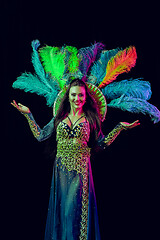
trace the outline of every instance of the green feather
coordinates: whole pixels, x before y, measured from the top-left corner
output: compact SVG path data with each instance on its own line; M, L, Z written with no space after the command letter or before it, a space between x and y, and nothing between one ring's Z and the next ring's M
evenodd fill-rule
M42 62L42 64L46 72L50 74L51 77L59 83L59 87L61 88L65 85L63 80L62 82L61 80L64 73L65 67L65 52L63 51L59 51L61 50L57 47L46 46L46 47L41 48L39 51L40 58Z
M79 63L79 59L77 55L78 55L78 49L75 47L70 46L66 46L65 49L66 50L70 53L70 55L67 63L68 65L68 69L71 74L76 72L78 71Z

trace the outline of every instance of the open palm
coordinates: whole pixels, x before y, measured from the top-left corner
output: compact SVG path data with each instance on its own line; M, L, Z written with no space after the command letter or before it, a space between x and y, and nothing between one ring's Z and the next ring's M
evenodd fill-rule
M140 125L140 124L139 120L137 120L131 123L125 122L120 122L121 124L124 128L125 129L131 129L135 127Z
M15 100L14 99L12 103L11 101L11 105L13 106L22 113L30 113L30 112L29 108L25 106L20 103L17 104Z

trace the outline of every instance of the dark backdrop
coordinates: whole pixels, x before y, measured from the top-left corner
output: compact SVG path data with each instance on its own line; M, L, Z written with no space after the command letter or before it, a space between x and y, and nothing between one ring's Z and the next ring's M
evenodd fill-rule
M42 128L52 117L52 110L46 106L45 99L34 94L12 89L12 84L20 73L27 71L34 71L30 61L31 55L31 41L38 38L43 46L45 44L59 46L65 44L75 46L79 48L88 46L96 41L100 41L105 44L107 50L119 47L126 47L130 45L135 45L138 56L136 67L129 73L118 76L119 80L132 77L143 77L151 83L153 95L149 101L160 109L159 93L159 53L158 8L153 1L142 5L138 2L112 2L99 1L90 3L86 1L73 2L53 1L32 1L5 1L1 5L1 34L2 72L1 79L3 100L1 106L3 110L2 117L3 121L1 133L4 132L1 158L2 172L2 219L4 226L5 239L30 239L39 240L43 239L44 233L53 163L53 159L48 159L44 153L47 143L39 143L33 138L25 118L9 104L14 99L30 108L36 120ZM159 189L159 124L153 124L147 116L132 114L118 110L108 108L106 119L103 126L103 131L107 134L120 121L132 121L139 119L141 123L139 127L122 133L110 147L102 153L96 154L92 162L92 166L97 199L100 227L102 239L114 240L118 238L129 239L157 239L155 236L159 226L157 221L159 201L158 195Z

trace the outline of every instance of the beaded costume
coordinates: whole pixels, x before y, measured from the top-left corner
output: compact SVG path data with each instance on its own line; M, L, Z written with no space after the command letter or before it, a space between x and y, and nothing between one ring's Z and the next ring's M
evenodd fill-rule
M135 47L131 47L124 49L103 50L104 46L100 43L96 43L90 47L79 49L70 46L56 47L46 46L37 50L40 44L38 40L32 42L33 53L32 56L32 62L35 70L35 74L25 72L13 83L13 87L36 93L46 98L47 105L53 108L53 118L42 130L35 121L32 113L23 114L27 119L32 132L35 138L39 141L43 141L47 139L51 136L54 129L54 120L61 101L67 88L69 83L74 79L79 78L86 82L89 91L96 102L99 109L100 116L100 120L104 121L107 107L105 97L109 102L108 106L122 109L130 112L137 113L149 114L155 123L160 121L160 111L154 106L147 101L151 96L151 92L150 83L142 80L141 78L135 79L123 80L119 82L114 82L119 74L130 71L135 65L137 57ZM46 223L45 240L92 240L90 239L100 240L96 201L90 159L90 154L91 150L88 145L90 134L90 125L85 115L83 119L79 119L75 125L71 127L62 121L58 125L56 130L57 150L56 159L54 164L49 203L48 214ZM120 123L106 136L100 136L96 144L103 149L110 145L124 128Z
M54 165L48 213L45 235L45 240L54 239L84 240L91 239L91 235L95 240L100 240L96 201L91 167L90 158L90 149L87 144L89 140L90 132L90 126L86 118L86 121L79 123L72 129L64 122L60 122L57 128L57 153ZM51 136L54 128L54 117L42 130L36 123L31 113L24 115L27 119L32 132L35 138L39 141L43 141ZM123 125L119 124L105 137L100 137L97 144L104 149L108 144L109 146L123 129ZM91 215L95 224L91 226Z

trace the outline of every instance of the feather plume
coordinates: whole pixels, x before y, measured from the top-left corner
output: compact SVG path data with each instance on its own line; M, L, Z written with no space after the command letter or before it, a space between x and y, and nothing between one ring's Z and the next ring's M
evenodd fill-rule
M42 78L45 74L42 64L41 64L37 50L40 45L40 44L39 40L33 40L31 44L32 46L33 51L31 60L36 73L40 78L42 75Z
M99 85L99 88L103 88L107 85L111 83L111 82L115 80L118 75L125 72L129 72L131 68L135 66L137 57L136 50L134 46L130 46L130 47L120 51L113 57L110 59L107 65L106 72L106 74L103 80Z
M80 62L79 68L83 75L86 76L89 69L91 65L95 60L98 53L103 49L104 45L101 43L96 43L90 47L82 48L79 50L79 54Z
M40 58L42 62L42 64L46 72L50 74L53 79L54 80L55 80L59 83L59 87L62 88L63 88L65 84L64 80L62 80L62 77L64 73L65 67L65 52L60 50L60 48L56 47L47 46L42 48L39 51Z
M12 87L17 89L22 89L26 92L36 93L37 94L46 98L48 107L49 106L52 106L58 94L58 88L53 88L49 87L45 84L39 80L39 78L31 73L24 72L21 76L20 75L17 79L13 84Z
M40 61L38 52L37 50L40 45L40 44L39 40L33 40L31 46L32 44L33 51L32 55L32 59L31 60L36 73L40 81L44 83L47 87L52 89L53 82L45 72L43 67Z
M127 80L123 80L119 82L113 82L102 89L103 94L109 99L114 99L118 98L123 95L127 96L131 96L136 98L140 98L145 100L149 100L152 94L151 87L150 83L147 81L142 81L142 78L132 79L132 78Z
M73 77L77 74L78 69L79 65L78 50L76 47L68 46L62 47L62 48L46 46L46 47L40 49L39 52L42 63L46 72L50 74L53 80L57 81L58 84L61 89L65 86L67 82L67 78L66 75Z
M70 46L66 46L65 49L66 50L67 50L69 54L69 58L65 60L65 64L68 65L68 71L72 74L78 71L79 61L79 59L77 55L78 55L78 49L75 47Z
M160 111L153 105L147 102L146 100L138 98L128 97L123 95L119 98L115 99L111 101L108 105L110 107L118 108L124 111L128 111L134 113L139 113L148 114L151 118L154 123L156 123L160 121Z
M96 61L94 63L91 69L91 73L88 79L89 79L89 83L90 82L93 84L98 85L104 78L106 74L106 67L108 63L108 62L111 58L111 57L115 56L120 49L118 47L117 49L109 50L102 51L102 52L99 59Z

